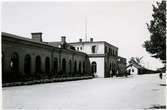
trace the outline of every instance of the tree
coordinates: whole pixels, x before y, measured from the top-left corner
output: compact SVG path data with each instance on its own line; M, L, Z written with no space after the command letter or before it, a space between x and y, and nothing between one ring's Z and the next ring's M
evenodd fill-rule
M137 57L135 58L137 63L141 65L143 56L141 57Z
M141 65L143 56L141 57L131 57L129 61L129 64L131 64L135 63L139 65Z
M153 12L152 16L153 18L150 22L150 24L147 24L147 27L150 33L150 40L145 41L144 43L144 47L146 50L148 52L152 54L152 57L158 58L164 63L166 63L166 1L162 1L161 3L159 2L156 3L156 7L154 4L153 7Z

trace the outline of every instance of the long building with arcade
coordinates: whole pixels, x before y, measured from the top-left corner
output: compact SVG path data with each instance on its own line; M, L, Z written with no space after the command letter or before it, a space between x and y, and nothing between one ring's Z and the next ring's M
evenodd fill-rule
M125 73L126 67L126 59L122 57L118 56L118 47L110 44L104 41L93 41L92 37L89 41L83 41L80 38L79 42L67 43L65 35L61 37L61 41L57 42L44 42L42 39L42 33L38 32L39 33L31 33L32 37L31 39L23 37L8 33L2 32L2 82L7 83L21 81L27 81L54 78L60 79L64 78L64 80L68 79L72 80L76 78L80 79L90 77L88 78L97 77L105 77L120 76Z
M61 47L58 47L51 45L47 42L43 42L42 39L42 33L32 33L32 38L30 39L11 34L3 32L2 33L2 79L3 83L19 81L24 81L28 80L41 79L53 77L60 78L73 77L92 76L91 71L90 62L87 54L77 51L71 46L67 44L66 39L63 35L61 39Z

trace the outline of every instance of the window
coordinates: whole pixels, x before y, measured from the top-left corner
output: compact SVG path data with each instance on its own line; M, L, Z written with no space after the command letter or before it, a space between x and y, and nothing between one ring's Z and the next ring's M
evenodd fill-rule
M79 47L77 47L77 50L79 50Z
M113 54L112 53L110 47L109 50L109 55Z
M92 46L92 53L96 53L96 46L94 46L96 45Z
M107 46L105 46L105 53L107 53Z
M80 47L80 50L82 50L82 47Z
M118 56L118 52L116 50L116 56Z
M113 55L113 51L112 48L110 54Z

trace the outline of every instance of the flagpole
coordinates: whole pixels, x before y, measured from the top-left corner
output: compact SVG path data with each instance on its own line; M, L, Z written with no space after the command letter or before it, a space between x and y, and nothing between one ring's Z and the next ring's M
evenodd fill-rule
M85 41L87 41L87 17L85 17Z

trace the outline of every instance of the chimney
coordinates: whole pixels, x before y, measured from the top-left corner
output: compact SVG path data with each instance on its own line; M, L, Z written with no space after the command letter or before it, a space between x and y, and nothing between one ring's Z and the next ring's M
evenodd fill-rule
M37 32L35 33L31 33L32 37L32 40L40 42L42 42L42 33L41 32Z
M90 38L90 42L93 42L93 38Z
M66 42L66 36L61 36L61 40L62 44L65 44Z
M79 42L82 42L82 39L80 37Z

